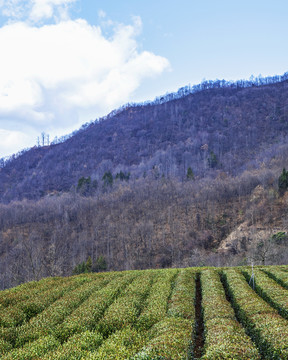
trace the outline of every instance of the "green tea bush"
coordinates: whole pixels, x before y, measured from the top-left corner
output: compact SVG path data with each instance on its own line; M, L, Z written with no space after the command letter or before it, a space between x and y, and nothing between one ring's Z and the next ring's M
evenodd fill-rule
M223 274L227 289L232 300L235 309L239 318L257 345L263 357L270 359L284 360L288 358L288 322L280 316L277 311L268 304L260 297L255 292L248 284L243 275L239 272L231 270L229 271L225 270Z
M187 269L181 271L177 277L168 308L168 316L179 317L195 320L195 307L196 285L195 287L196 271L189 269L188 271Z
M287 289L285 289L261 270L254 270L255 280L255 290L259 295L276 309L277 309L280 314L288 320L288 303L287 299L288 293ZM251 279L251 271L243 271L244 275L248 281Z
M49 334L53 334L57 325L61 322L78 306L94 292L103 287L107 281L101 277L95 279L95 281L86 281L84 277L79 283L81 286L75 287L72 286L70 293L66 288L66 294L44 310L44 311L37 316L33 318L27 323L17 329L17 336L16 345L19 346L23 345L26 341L32 341Z
M288 272L284 271L282 268L278 267L276 269L272 267L273 268L269 267L270 268L264 268L265 273L267 273L267 275L273 279L283 287L286 289L288 289Z
M98 323L97 328L104 336L106 336L129 325L134 325L136 322L143 305L146 297L151 289L151 284L153 280L152 272L146 272L139 276L127 287L125 292L122 296L118 297L114 303L108 308L103 317Z
M161 359L178 360L187 359L189 354L191 351L191 346L193 327L191 323L188 319L178 318L167 318L155 324L149 331L149 337L151 338L141 350L131 358L131 360L148 359Z
M85 331L81 333L71 336L67 342L58 347L55 351L51 351L41 358L43 360L80 360L87 357L90 353L96 351L103 342L103 337L99 332L95 331Z
M120 272L117 277L111 277L111 281L104 287L91 296L69 315L64 320L64 321L55 328L55 333L61 342L66 341L72 334L81 332L87 330L93 330L101 317L103 316L104 312L121 293L125 291L127 285L134 279L136 275L131 273L126 273L123 277Z
M123 329L117 331L107 338L103 343L98 350L89 354L85 359L102 360L116 360L128 359L139 351L143 346L145 342L146 338L145 334L139 332L135 329L130 326L128 326Z
M52 336L51 335L44 337L40 338L35 341L30 343L26 343L22 348L15 349L9 352L0 359L2 360L24 360L41 359L44 354L48 351L50 351L55 349L59 346L59 342Z
M218 273L212 270L201 271L202 303L204 326L205 343L204 350L204 354L201 359L206 360L229 359L260 359L259 353L249 337L246 335L244 330L236 319L234 311L230 303L226 298L226 295Z
M147 297L146 304L142 312L137 321L137 325L136 325L139 330L147 330L166 316L168 308L168 301L171 294L172 288L172 284L179 270L170 270L162 271L161 275L157 278L152 287L149 296Z

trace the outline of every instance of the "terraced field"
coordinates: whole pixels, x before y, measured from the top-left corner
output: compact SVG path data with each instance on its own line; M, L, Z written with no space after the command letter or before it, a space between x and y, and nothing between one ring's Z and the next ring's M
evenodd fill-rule
M66 278L49 278L21 285L15 288L0 292L0 359L62 359L102 359L153 360L196 359L208 360L217 359L288 359L288 265L256 268L251 279L251 268L197 268L133 271L82 275Z

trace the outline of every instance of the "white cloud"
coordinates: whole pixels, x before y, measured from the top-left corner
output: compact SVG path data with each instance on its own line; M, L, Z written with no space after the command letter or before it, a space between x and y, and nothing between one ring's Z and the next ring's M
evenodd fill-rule
M92 26L83 19L73 20L69 19L63 20L65 7L75 0L30 0L29 19L38 20L54 16L56 10L63 9L62 20L52 24L37 26L29 21L19 21L8 23L0 29L0 46L1 50L0 67L0 128L9 130L9 121L16 123L25 131L25 126L31 127L36 131L46 131L56 134L58 129L77 128L82 123L90 120L108 112L129 101L133 93L140 85L143 79L152 76L158 75L169 67L168 60L147 51L139 51L136 37L141 31L141 19L136 17L131 25L118 24L114 26L114 35L108 38L104 36L99 26ZM10 13L19 14L25 10L21 0L9 0L10 8ZM8 144L16 134L8 136ZM0 132L1 138L8 134ZM30 146L35 144L34 138Z
M78 0L4 0L0 1L0 8L2 11L2 15L14 19L18 19L27 18L33 22L38 22L42 20L54 18L56 20L63 19L61 20L69 18L68 13L69 7Z
M31 139L28 135L26 135L19 131L8 130L4 129L0 129L0 158L5 156L9 154L15 153L25 148L29 147Z
M103 18L102 19L106 17L106 13L102 10L100 9L98 12L98 13L99 18Z
M55 11L57 11L59 16L62 20L68 18L68 6L73 3L77 1L75 0L31 0L32 6L30 13L30 19L35 20L33 21L38 21L42 19L48 19L53 17L55 13Z

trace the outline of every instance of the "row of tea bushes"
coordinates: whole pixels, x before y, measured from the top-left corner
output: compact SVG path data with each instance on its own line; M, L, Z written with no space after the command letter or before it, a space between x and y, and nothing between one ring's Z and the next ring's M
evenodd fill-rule
M147 339L147 334L144 332L140 332L131 326L129 325L124 328L115 332L108 337L96 351L92 351L88 354L85 355L85 360L115 360L113 359L121 360L125 360L129 359L138 351L142 348L145 343Z
M280 314L288 320L288 312L287 289L285 289L275 281L268 276L267 274L260 270L254 270L255 282L255 289L258 294L266 301L270 304L276 309L277 309ZM249 272L245 271L244 275L249 282L252 275L250 270Z
M154 279L153 273L151 270L150 272L146 272L134 279L132 283L128 286L122 296L119 296L110 306L106 311L103 316L99 321L96 328L102 333L105 337L111 334L117 330L120 330L129 325L133 326L136 322L139 315L145 302L145 300L150 291L152 283Z
M134 360L166 359L180 360L188 358L192 352L193 348L193 342L192 342L195 325L191 320L174 317L167 317L156 323L148 332L148 340L143 348L135 354L132 358Z
M94 292L102 288L106 284L108 279L102 277L98 277L93 281L84 281L82 285L75 288L68 292L39 314L31 319L31 320L18 328L16 332L17 336L16 341L16 346L21 346L28 341L33 341L41 337L54 333L55 327L65 319L65 317L72 313L75 308L76 308Z
M137 321L136 327L142 331L147 330L156 323L165 317L167 312L168 306L168 301L171 294L172 289L173 281L177 275L178 271L172 269L169 271L165 270L160 272L157 279L152 286L150 294L147 298L145 306Z
M263 356L267 359L277 359L282 360L288 358L288 322L279 315L277 311L261 298L255 292L249 285L243 275L239 272L231 270L225 270L223 273L224 280L235 310L236 310L239 319L247 330Z
M147 332L147 342L143 348L131 358L134 360L164 359L171 359L176 360L185 359L192 354L193 345L192 342L195 330L195 303L196 289L195 285L196 271L189 269L184 269L177 276L170 300L166 293L166 311L162 307L162 314L154 324ZM152 301L151 305L146 306L152 310L152 303L157 308L157 302ZM163 290L163 296L165 293ZM163 298L163 303L165 302Z
M202 305L205 339L204 354L201 359L205 360L228 359L260 359L259 353L249 337L236 319L234 311L230 303L226 298L226 294L220 279L218 272L211 270L201 271Z
M113 277L108 284L81 304L77 309L64 319L64 321L55 328L56 337L62 342L66 341L72 334L95 329L96 325L106 310L113 302L117 297L124 293L127 286L135 279L137 272L130 272L123 275L120 272L118 276Z
M64 278L57 277L53 278L45 278L39 281L33 281L26 283L20 285L16 287L11 289L7 289L0 292L0 311L5 307L15 305L20 305L22 301L26 301L30 299L34 299L34 297L39 295L44 292L60 284L63 284L68 280Z
M277 269L268 267L270 268L267 269L263 269L264 272L268 274L267 275L273 279L283 287L286 289L288 289L288 272L287 272L280 268L281 269L275 268Z
M68 339L68 341L59 346L55 349L48 351L45 355L41 356L41 360L77 360L86 359L91 353L91 351L95 351L102 344L103 340L103 335L96 331L91 331L87 330L82 332L78 334L75 334Z
M135 284L131 284L133 287L131 291L125 291L125 296L117 299L107 311L99 323L103 334L107 336L107 332L103 331L102 323L112 316L114 320L110 324L112 333L102 344L96 351L92 352L85 358L98 360L111 359L116 359L121 360L133 358L136 353L142 353L144 348L154 341L154 349L157 347L156 344L160 337L166 334L166 350L168 347L168 339L176 341L179 340L183 343L183 334L175 324L172 333L172 326L167 324L163 327L167 313L168 305L175 278L178 274L178 270L162 270L156 272L152 270L135 280ZM134 302L129 310L125 305L118 313L120 319L122 324L120 328L117 318L117 308L122 307L122 302L130 304L130 296L136 290L142 297L143 305L137 304L143 309L139 317L133 312ZM185 337L191 340L191 331L186 323L185 331L190 334ZM125 322L122 314L127 314ZM150 287L147 281L150 276ZM162 325L164 332L160 330ZM185 349L187 353L187 343ZM146 292L147 297L143 296ZM161 342L163 345L164 337ZM112 328L113 324L117 325ZM157 326L159 327L156 331Z
M41 286L38 293L34 287L28 297L29 291L25 291L27 299L20 301L19 299L19 303L12 304L4 308L0 309L0 326L5 327L9 327L18 326L29 320L41 312L50 305L68 292L82 285L83 279L72 278L63 282L58 282L52 287L53 282L46 284L49 286L45 287Z
M185 269L180 272L176 280L175 284L169 304L168 311L168 317L180 317L186 319L191 319L193 323L195 319L195 308L196 288L195 284L196 278L196 271L193 269Z
M23 347L12 350L1 357L1 360L25 360L42 359L43 355L50 351L54 351L59 346L59 342L51 335L49 335L38 339L33 342L26 343Z

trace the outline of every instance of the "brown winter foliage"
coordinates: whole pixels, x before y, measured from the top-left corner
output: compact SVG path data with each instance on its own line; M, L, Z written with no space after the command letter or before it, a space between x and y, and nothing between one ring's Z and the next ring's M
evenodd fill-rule
M284 242L272 243L268 241L274 233L287 230L288 223L286 194L279 196L278 179L283 167L288 168L287 122L288 85L286 81L267 81L257 86L215 85L205 87L194 93L152 103L126 107L103 120L86 126L64 142L43 147L36 147L3 163L0 172L0 288L10 287L24 281L38 279L45 276L70 275L75 266L91 257L94 263L99 256L106 258L107 270L141 269L158 267L215 265L220 266L244 263L253 256L263 263L287 262L287 246ZM248 230L231 243L228 252L219 251L219 245L243 223ZM267 243L260 244L258 236L265 229ZM113 182L105 182L104 178L109 172ZM193 176L187 177L189 167L193 172Z

